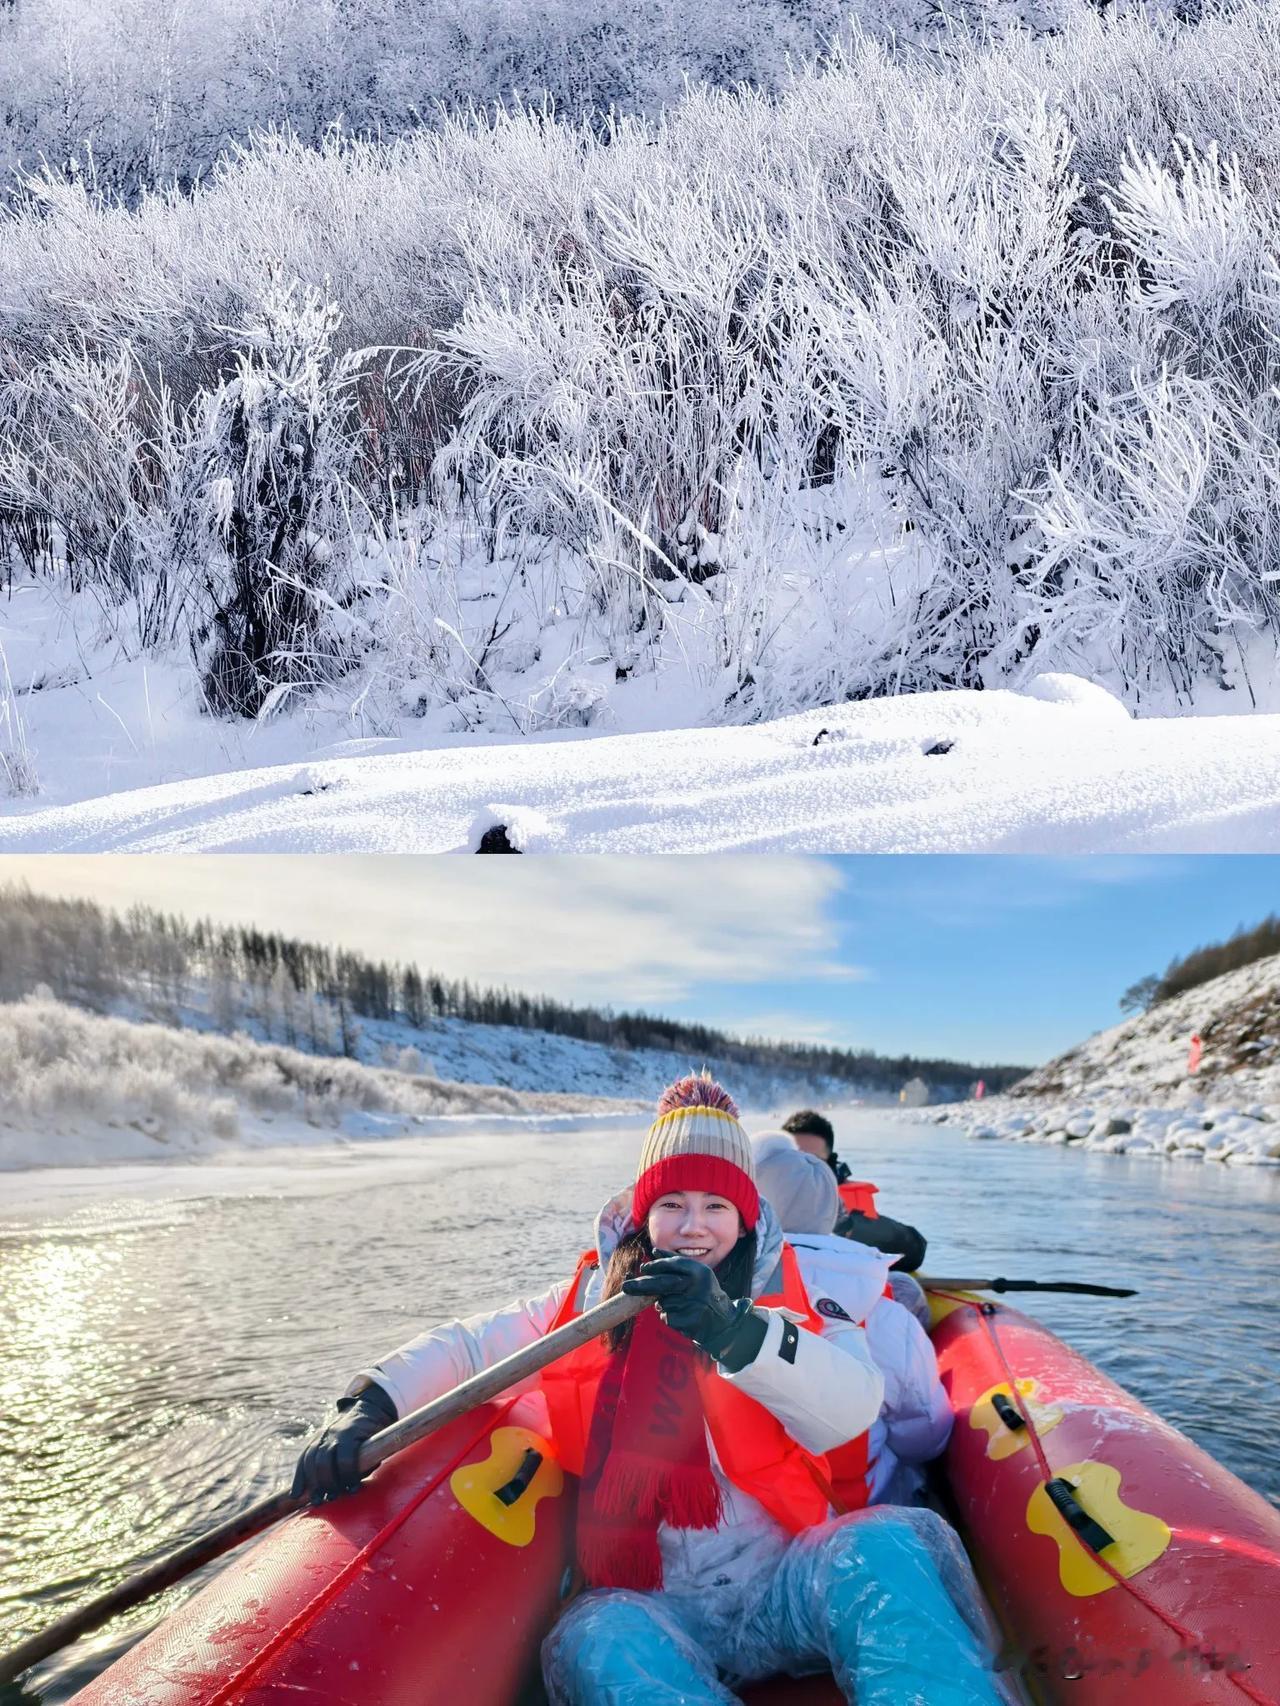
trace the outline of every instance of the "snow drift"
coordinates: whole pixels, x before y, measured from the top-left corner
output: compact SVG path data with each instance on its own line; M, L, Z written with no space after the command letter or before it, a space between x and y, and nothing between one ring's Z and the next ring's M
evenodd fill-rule
M1124 851L1266 851L1280 841L1280 716L1134 719L1104 690L1077 678L1034 679L1023 693L948 691L838 706L752 726L575 739L566 735L510 745L452 743L450 750L398 751L406 743L361 743L324 760L275 764L118 791L72 804L25 802L0 823L0 850L473 853L487 829L505 825L512 846L524 853L701 853L717 851L870 852L1003 851L1052 854ZM135 761L144 775L155 763L145 754Z

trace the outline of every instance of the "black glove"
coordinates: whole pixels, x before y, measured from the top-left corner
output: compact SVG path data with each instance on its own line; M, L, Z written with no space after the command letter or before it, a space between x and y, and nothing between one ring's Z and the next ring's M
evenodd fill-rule
M837 1222L834 1230L838 1235L879 1250L883 1253L895 1253L898 1259L892 1264L894 1268L910 1273L922 1267L928 1242L914 1227L883 1215L872 1217L855 1210L843 1215Z
M621 1290L630 1295L654 1298L666 1325L690 1339L733 1373L753 1362L765 1337L768 1319L753 1309L749 1299L730 1301L710 1267L689 1257L661 1256L643 1265L638 1276L624 1282Z
M353 1397L338 1400L339 1416L324 1427L306 1447L299 1458L292 1487L292 1496L309 1495L311 1503L319 1503L353 1490L363 1478L356 1462L362 1445L397 1419L397 1410L389 1395L378 1385L369 1385Z

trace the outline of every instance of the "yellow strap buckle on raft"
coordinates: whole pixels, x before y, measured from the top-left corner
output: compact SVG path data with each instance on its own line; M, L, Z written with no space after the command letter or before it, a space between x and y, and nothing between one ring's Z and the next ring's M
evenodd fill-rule
M988 1435L986 1455L989 1460L1000 1461L1029 1445L1030 1431L1023 1419L1024 1414L1042 1438L1064 1419L1064 1411L1056 1405L1038 1401L1039 1382L1033 1378L1017 1378L1012 1389L1007 1383L999 1383L985 1391L974 1403L968 1416L971 1428L984 1430Z
M537 1502L544 1497L557 1497L564 1489L564 1474L547 1440L523 1427L508 1426L495 1428L489 1438L489 1457L458 1467L450 1477L450 1488L459 1505L489 1532L508 1545L524 1547L534 1539Z
M1131 1578L1165 1553L1173 1532L1158 1516L1129 1507L1119 1496L1121 1472L1109 1463L1083 1462L1054 1470L1054 1481L1067 1483L1095 1530L1101 1530L1107 1543L1099 1547L1108 1564L1122 1577ZM1091 1597L1117 1585L1113 1577L1097 1562L1083 1539L1073 1529L1053 1501L1043 1483L1032 1494L1027 1505L1027 1524L1032 1533L1047 1535L1059 1547L1059 1574L1062 1587L1074 1597Z

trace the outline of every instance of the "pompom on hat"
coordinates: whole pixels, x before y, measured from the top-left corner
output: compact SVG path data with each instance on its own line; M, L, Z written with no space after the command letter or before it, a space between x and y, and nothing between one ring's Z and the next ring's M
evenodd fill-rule
M642 1227L654 1203L666 1192L690 1190L723 1196L737 1208L746 1231L755 1228L760 1208L752 1149L734 1101L719 1084L704 1073L682 1078L664 1090L641 1152L632 1204L632 1219Z

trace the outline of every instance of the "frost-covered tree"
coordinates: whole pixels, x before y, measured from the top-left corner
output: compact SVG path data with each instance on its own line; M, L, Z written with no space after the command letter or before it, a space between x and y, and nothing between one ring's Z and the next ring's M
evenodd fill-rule
M299 1002L298 993L288 968L282 963L276 966L271 978L271 995L273 1011L279 1027L279 1036L289 1048L297 1047L299 1039L298 1012Z
M208 1003L211 1022L216 1030L228 1035L240 1022L239 992L231 962L227 955L219 953L210 962L207 973Z

